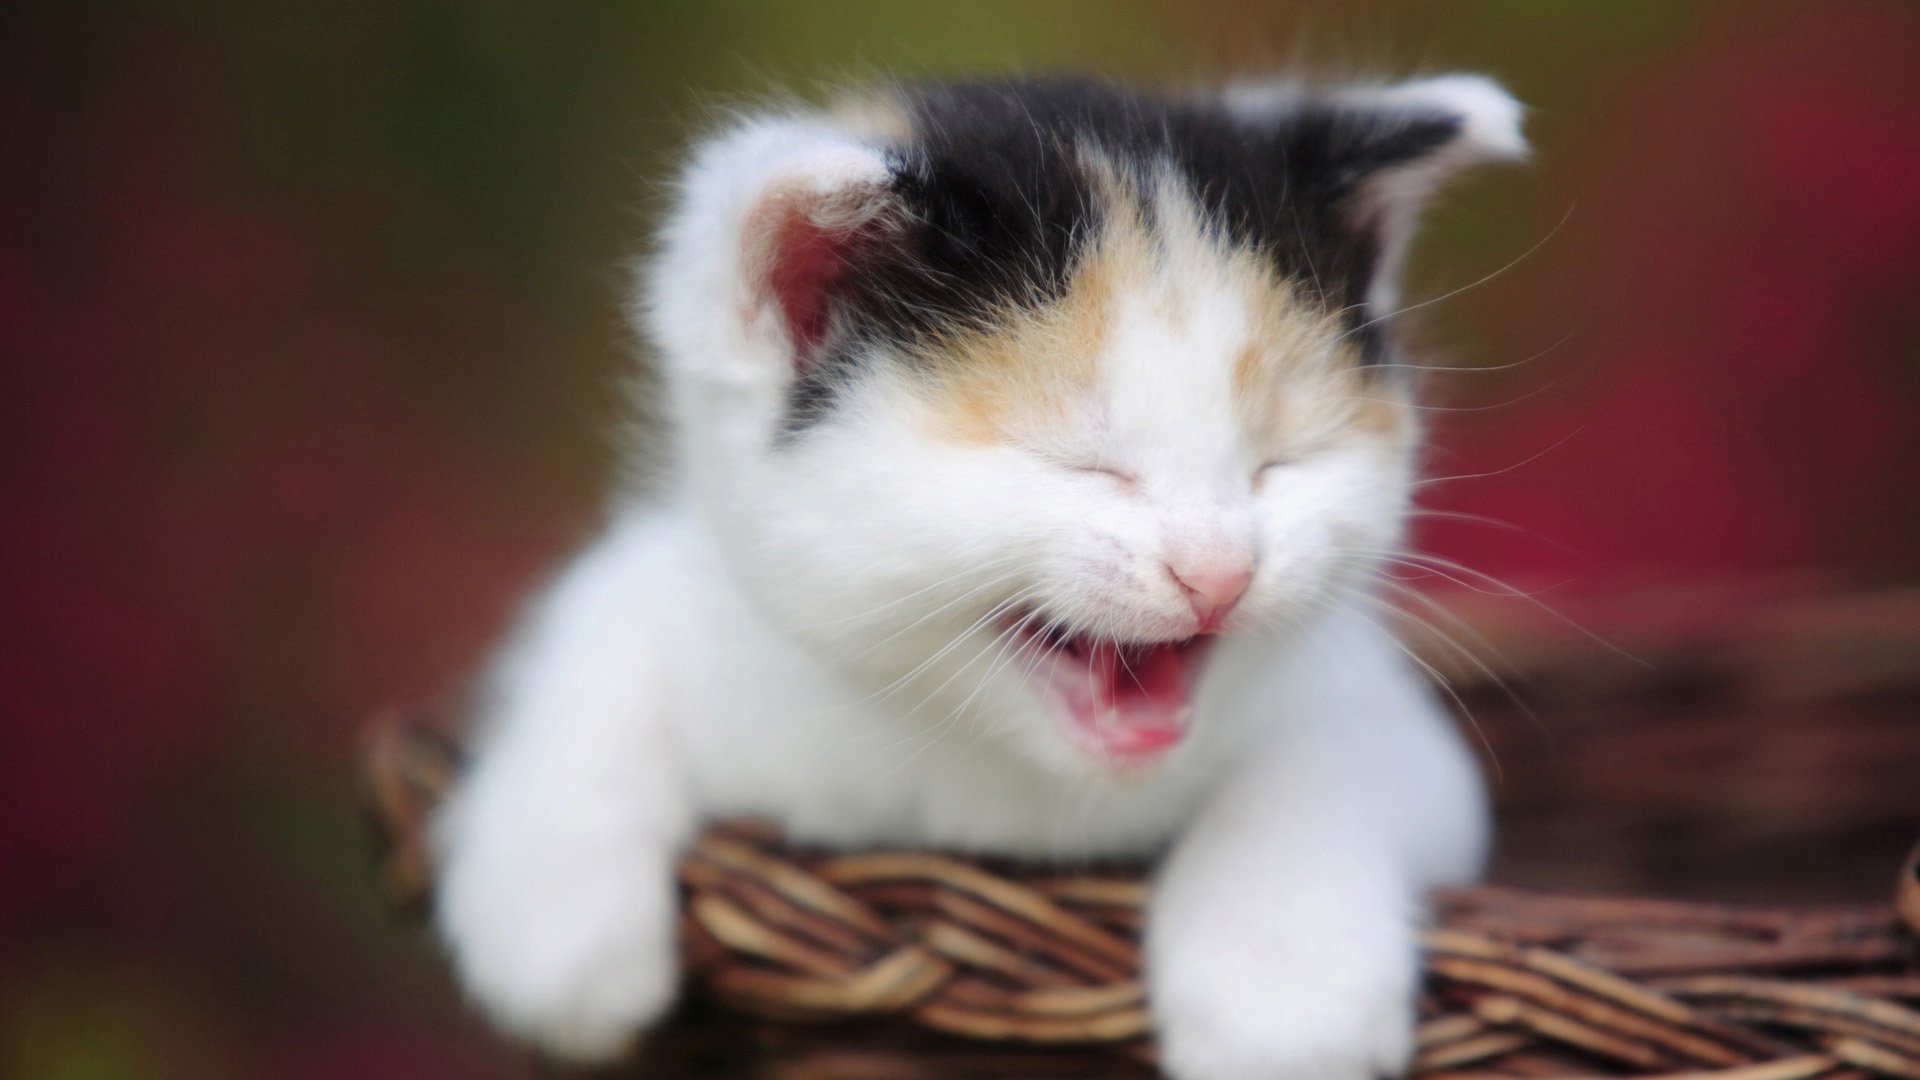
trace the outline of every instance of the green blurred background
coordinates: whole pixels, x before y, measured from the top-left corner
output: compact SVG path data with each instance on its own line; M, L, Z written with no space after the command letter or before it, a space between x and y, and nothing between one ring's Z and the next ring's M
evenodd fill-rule
M677 150L720 108L849 79L1070 68L1179 84L1306 63L1339 74L1482 68L1528 102L1537 163L1474 177L1438 206L1415 261L1413 296L1464 290L1419 313L1415 334L1463 372L1441 381L1436 470L1490 475L1435 494L1436 506L1513 521L1515 531L1436 525L1426 543L1509 580L1578 597L1653 583L1791 581L1833 588L1904 588L1920 576L1920 515L1912 499L1920 378L1911 298L1920 290L1920 17L1911 3L1178 3L384 2L12 5L0 18L0 509L6 642L0 677L0 1075L40 1078L533 1076L531 1064L464 1013L428 945L381 909L351 788L354 720L379 703L427 698L466 677L525 590L594 525L633 350L618 307Z

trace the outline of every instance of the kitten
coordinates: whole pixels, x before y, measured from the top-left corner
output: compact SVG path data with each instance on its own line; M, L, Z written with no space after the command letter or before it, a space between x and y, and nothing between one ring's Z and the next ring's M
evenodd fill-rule
M1486 78L1455 74L1389 86L1243 85L1212 96L1152 97L1089 81L1020 81L899 88L833 109L749 116L700 146L685 170L635 312L664 361L676 468L663 493L618 504L608 528L534 606L489 680L475 764L441 819L438 924L469 993L501 1027L569 1059L621 1054L675 997L675 860L702 821L761 817L808 844L925 846L1047 859L1164 854L1145 939L1146 977L1165 1067L1176 1078L1365 1077L1400 1070L1409 1057L1423 892L1476 873L1488 831L1478 773L1446 717L1370 613L1370 580L1403 537L1419 428L1392 332L1400 266L1422 201L1459 166L1524 155L1517 103Z

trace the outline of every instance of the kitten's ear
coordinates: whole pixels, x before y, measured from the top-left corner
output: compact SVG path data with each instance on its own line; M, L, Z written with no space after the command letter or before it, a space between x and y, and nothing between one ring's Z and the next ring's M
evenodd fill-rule
M1529 149L1521 130L1522 107L1500 84L1482 75L1450 74L1387 85L1354 85L1314 91L1278 85L1236 87L1227 94L1227 105L1246 117L1268 117L1282 128L1282 151L1293 158L1288 170L1310 170L1313 175L1295 177L1331 201L1342 223L1375 249L1365 297L1377 312L1391 311L1396 303L1399 276L1421 212L1434 193L1462 168L1486 162L1524 160Z
M905 224L890 164L880 150L827 126L810 121L758 120L737 127L700 148L681 178L678 200L666 223L646 287L646 320L674 364L745 364L744 373L784 381L811 368L832 328L835 293L865 249L887 240Z

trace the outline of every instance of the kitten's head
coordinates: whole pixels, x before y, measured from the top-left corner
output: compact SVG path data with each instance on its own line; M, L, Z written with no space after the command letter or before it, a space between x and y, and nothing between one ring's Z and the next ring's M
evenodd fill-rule
M646 285L643 316L666 361L687 484L731 566L774 623L903 715L937 725L958 713L1065 768L1144 767L1183 741L1212 644L1222 635L1286 634L1342 599L1402 536L1417 427L1390 334L1399 265L1420 204L1459 165L1523 154L1516 103L1484 78L1450 76L1385 87L1241 86L1216 97L1160 98L1076 80L952 85L900 90L833 111L748 118L695 154Z

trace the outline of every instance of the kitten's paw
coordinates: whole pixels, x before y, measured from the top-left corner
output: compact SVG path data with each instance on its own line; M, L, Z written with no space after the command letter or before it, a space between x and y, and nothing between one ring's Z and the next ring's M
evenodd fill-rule
M525 844L469 831L448 849L436 901L436 921L466 993L499 1028L558 1058L585 1063L613 1062L631 1051L639 1033L662 1015L673 1002L678 982L675 900L664 859L649 860L629 850L611 858L599 845L568 850L566 843Z
M1319 949L1316 962L1289 951L1240 950L1234 955L1195 956L1162 965L1171 970L1150 972L1162 1068L1177 1080L1363 1080L1402 1075L1411 1056L1415 1021L1413 996L1414 956L1410 943L1400 963L1377 954L1343 965Z

